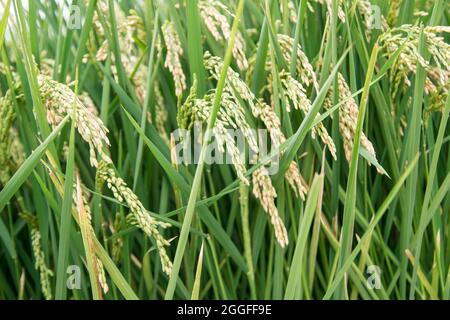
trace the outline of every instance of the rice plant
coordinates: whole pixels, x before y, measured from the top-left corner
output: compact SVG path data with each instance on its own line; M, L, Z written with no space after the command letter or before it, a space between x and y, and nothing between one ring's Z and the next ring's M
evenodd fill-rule
M0 0L0 299L223 299L450 299L450 133L448 122L450 107L450 2L443 0L183 0L56 0L44 1Z

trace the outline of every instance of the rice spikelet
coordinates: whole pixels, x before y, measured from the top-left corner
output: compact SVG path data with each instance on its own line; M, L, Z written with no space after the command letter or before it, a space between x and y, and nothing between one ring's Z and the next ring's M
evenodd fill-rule
M161 264L164 272L168 275L170 275L172 268L172 263L167 254L165 247L170 245L168 241L164 239L158 230L158 227L166 228L170 226L170 224L158 221L150 216L138 198L120 177L118 177L114 169L107 162L101 161L98 166L97 177L98 181L104 181L113 194L115 199L124 205L128 206L133 217L134 224L150 237L155 239L161 261Z
M100 119L93 114L89 110L74 93L69 87L41 74L37 77L41 96L47 109L47 119L50 124L54 126L58 125L67 114L73 117L73 105L75 100L76 106L75 124L78 131L84 140L89 144L90 150L90 164L96 168L98 164L97 159L99 157L106 161L111 162L105 150L110 144L107 136L108 130Z
M32 228L31 230L32 246L33 252L35 259L35 267L39 272L42 292L46 300L52 300L52 295L50 283L50 279L53 275L52 269L49 269L45 263L45 258L44 253L41 246L41 235L38 228Z
M281 130L281 125L280 121L278 117L271 107L265 103L261 99L257 101L257 102L255 107L253 111L253 115L258 118L262 121L269 132L272 142L278 142L281 146L286 140L285 136ZM304 180L297 165L296 161L292 161L288 169L285 174L285 177L294 192L295 195L305 201L305 196L308 191L308 186Z
M387 22L390 26L394 26L396 23L399 15L399 11L402 1L403 0L391 0L387 17Z
M325 4L327 8L327 15L331 15L333 11L333 1L335 0L314 0L317 2L323 5ZM344 24L346 20L346 15L343 9L342 10L343 0L338 0L338 17Z
M287 2L287 6L289 17L290 22L295 23L297 22L297 10L296 10L294 2L291 0L290 0ZM283 15L284 13L284 6L282 5L280 5L280 11Z
M293 78L288 72L282 71L280 74L281 83L284 89L284 93L287 104L288 112L290 112L290 105L292 104L296 110L301 110L305 116L307 115L311 108L311 104L310 100L306 97L306 91L300 83ZM336 148L332 139L328 133L323 123L319 122L316 126L312 128L311 132L314 139L317 133L323 142L327 147L335 160L336 160ZM316 119L320 117L320 113L316 114Z
M339 72L338 77L338 81L339 99L347 101L341 105L339 112L339 129L343 140L345 156L349 164L351 160L353 144L359 110L356 101L352 98L350 89L343 76ZM376 159L376 154L373 145L363 132L362 132L360 140L361 145Z
M221 12L224 12L229 15L231 14L226 6L220 2L215 0L202 0L198 2L200 14L206 26L216 41L228 41L231 35L231 29L227 17ZM246 70L248 67L248 61L245 55L245 42L240 31L238 31L236 35L234 46L232 50L233 55L240 70Z
M0 97L0 185L5 185L12 175L25 159L25 154L22 143L20 141L18 132L13 126L13 122L15 118L15 114L13 106L12 94L11 90L8 90L4 97Z
M427 72L426 85L425 90L427 94L436 93L436 88L440 86L447 86L449 79L448 75L450 71L450 46L439 33L450 33L450 27L446 26L431 26L423 28L427 49L431 56L430 62L425 60L419 53L419 42L421 31L421 26L403 25L399 27L391 29L384 33L379 39L380 45L386 51L385 55L388 59L403 45L403 49L392 67L390 71L390 80L393 85L391 89L391 96L394 98L399 91L400 86L402 82L407 86L411 86L411 82L409 76L416 73L417 65L421 65Z
M246 168L243 161L241 152L236 145L234 138L227 129L240 129L249 144L249 146L257 151L256 137L254 135L244 117L244 111L240 105L229 91L224 91L222 96L221 103L213 133L216 140L219 151L223 154L226 150L232 161L234 167L239 178L244 184L248 185L249 181L245 176ZM213 91L201 99L196 99L196 82L195 80L189 96L181 107L178 114L178 124L180 128L187 129L191 129L195 122L205 123L208 121L212 108L212 103L214 99L215 91Z
M169 144L169 138L165 127L168 117L168 115L165 103L162 94L158 85L154 85L155 101L155 126L158 132L164 141L168 144Z
M78 216L80 220L80 227L83 228L84 222L87 229L88 234L87 235L88 247L89 245L93 254L95 252L94 245L92 239L96 238L95 232L92 226L92 217L90 207L88 201L88 194L84 192L85 188L82 185L78 172L77 172L76 176L75 191L73 194L73 201L76 208L77 208ZM100 259L94 254L93 255L93 260L95 271L95 275L97 276L97 280L105 294L109 291L109 288L106 279L105 271L102 263Z
M10 160L10 149L11 141L9 132L13 121L15 116L11 97L11 93L12 92L8 91L5 96L0 98L0 182L3 186L9 180L10 176L10 168L9 164Z
M186 82L184 73L181 65L180 58L183 54L183 49L178 35L175 27L174 23L170 21L165 21L162 26L162 30L167 52L165 63L165 67L169 69L172 74L175 85L175 93L177 97L180 97L186 88Z
M368 0L358 0L357 5L358 9L363 18L363 21L365 25L365 29L366 37L369 41L373 27L374 19L374 14L372 11L372 5L370 1ZM380 14L380 26L381 30L385 31L389 28L388 24L384 16Z
M125 72L130 79L135 88L136 95L140 103L144 103L146 90L145 85L146 82L147 68L144 64L140 63L140 54L138 49L135 45L135 41L145 43L145 32L144 23L141 17L134 10L130 10L130 15L126 16L122 11L115 6L118 26L118 40L120 51L120 59ZM108 40L104 39L102 44L96 54L96 61L105 61L107 58L110 51ZM116 79L118 78L117 74L116 57L111 54L111 70ZM104 29L100 34L104 36Z
M73 103L76 102L76 110L75 125L83 140L89 144L90 150L90 161L92 166L97 168L97 172L103 180L107 182L109 188L113 190L114 195L120 203L126 203L137 217L141 229L148 235L154 237L157 242L160 256L164 271L169 275L171 268L171 263L164 248L168 243L158 232L157 225L166 228L169 224L163 224L156 221L147 214L145 209L134 193L128 188L123 180L116 175L112 165L112 161L107 153L108 151L109 141L107 137L107 130L100 118L91 113L87 107L83 105L78 97L72 92L68 86L61 84L42 75L39 75L38 81L42 98L47 109L47 118L50 124L57 125L67 115L73 116ZM101 159L99 163L97 159Z
M123 245L123 239L120 237L115 237L112 244L111 250L113 261L118 262L120 259L122 251ZM112 235L116 234L122 229L121 226L122 225L121 216L119 212L116 212L115 218L113 223L109 223L109 228Z
M229 68L227 75L227 80L224 91L229 92L230 95L233 95L238 97L248 104L254 117L261 119L268 130L273 144L282 144L285 140L283 132L282 134L280 120L271 107L266 104L261 100L257 100L254 94L243 80L239 76L235 71ZM295 170L296 163L293 164L285 174L289 183L297 195L304 199L304 194L306 194L307 187L305 183L302 183L302 179L298 169ZM205 52L205 66L206 68L216 80L218 80L222 66L222 61L217 57L211 56L209 52Z
M319 86L316 75L313 68L304 52L299 43L297 46L297 60L296 67L297 75L301 80L302 84L308 87L312 84L317 92L319 91ZM294 39L286 35L278 34L277 37L283 57L288 63L291 59L294 43Z
M28 224L30 228L31 244L33 253L35 260L35 269L39 272L41 288L43 294L46 300L50 300L53 298L50 283L50 279L53 275L53 271L46 265L45 259L45 255L42 249L41 240L41 234L38 225L37 218L29 213L24 212L19 214Z
M233 70L229 69L227 76L227 80L223 94L221 107L219 111L214 130L214 134L220 146L226 145L228 153L232 156L234 166L240 180L248 186L248 180L244 175L246 170L245 166L241 161L237 149L225 130L225 126L242 129L248 126L242 116L244 112L243 106L239 104L237 97L250 105L253 116L262 120L269 132L272 142L276 143L275 147L286 140L281 130L280 120L270 106L266 104L261 100L256 100L254 95L248 87ZM275 203L276 194L266 168L262 167L253 173L252 179L254 195L260 201L263 208L271 217L271 221L274 226L277 240L283 248L288 242L286 230L277 210ZM191 128L195 120L205 122L209 117L212 106L213 94L207 95L202 99L196 99L196 80L189 94L178 114L179 128ZM288 182L293 189L296 195L304 199L307 191L307 186L300 174L297 164L293 161L285 175ZM205 56L205 66L214 78L218 79L223 62L217 57L213 57L206 51ZM247 141L251 141L247 135Z
M280 218L278 210L275 204L275 199L277 195L276 191L273 186L268 172L265 167L261 167L256 170L252 173L253 192L254 196L259 199L262 206L264 210L269 214L271 223L273 226L276 238L279 244L283 248L287 246L289 242L288 237L287 231L281 218Z

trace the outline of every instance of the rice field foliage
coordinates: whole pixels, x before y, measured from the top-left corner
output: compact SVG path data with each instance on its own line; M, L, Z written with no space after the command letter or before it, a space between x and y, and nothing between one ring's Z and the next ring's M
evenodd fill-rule
M0 0L0 299L448 299L450 295L450 134L448 120L450 109L450 5L449 1L405 0L183 0L82 0L42 1Z

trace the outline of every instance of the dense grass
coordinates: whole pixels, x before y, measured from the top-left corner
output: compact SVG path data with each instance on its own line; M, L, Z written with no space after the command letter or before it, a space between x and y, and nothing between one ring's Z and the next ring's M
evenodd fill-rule
M136 1L127 0L45 1L0 0L0 215L0 299L448 299L450 295L450 171L449 90L450 84L449 1L248 0L211 2L198 0ZM270 161L270 155L243 166L207 163L208 141L219 134L206 130L197 164L175 164L170 134L180 127L190 127L194 116L211 130L224 123L226 113L242 127L270 129L267 119L254 112L265 106L281 121L273 131L282 136L280 148L271 152L280 155L279 170L259 185L264 195L275 190L276 198L258 198L257 176ZM217 9L225 20L226 35L215 36L204 17L205 2ZM77 5L82 19L78 29L69 27L74 21L70 5ZM374 26L366 6L381 10L380 25ZM75 284L73 265L80 269L79 289L68 288L67 283ZM290 52L283 35L292 41ZM256 96L248 99L246 90Z

